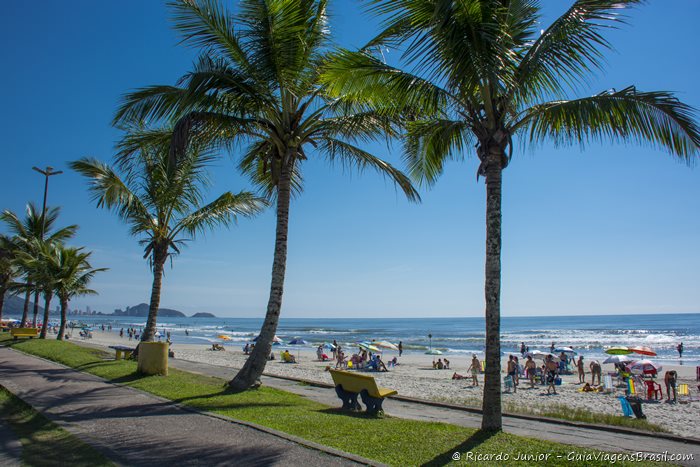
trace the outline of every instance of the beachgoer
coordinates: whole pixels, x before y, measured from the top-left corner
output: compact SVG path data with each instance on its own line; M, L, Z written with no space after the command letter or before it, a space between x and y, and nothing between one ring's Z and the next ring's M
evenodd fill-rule
M399 351L399 357L402 356L403 348L402 341L399 341L398 347Z
M596 390L588 383L585 383L584 387L580 390L583 392L591 392Z
M519 378L522 372L522 367L520 364L517 356L514 356L514 359L516 371L516 375L514 383L517 385L519 384Z
M524 343L525 342L521 342L520 351L522 357L524 357L526 352L526 347Z
M678 344L677 349L677 350L679 354L679 358L682 358L684 347L682 342Z
M440 369L440 370L444 368L444 363L443 365L442 359L438 359L437 363L434 364L434 368L436 369Z
M389 368L390 367L396 367L394 366L398 365L398 359L395 355L388 363Z
M345 366L346 368L347 364L345 361L345 357L342 351L338 351L337 353L336 351L336 364L335 368L341 368Z
M333 340L332 349L332 354L334 359L336 359L339 348L338 350L338 345L335 339Z
M600 385L601 381L602 369L600 363L596 360L594 360L590 362L589 366L591 373L592 377L591 384L595 386L596 375L598 380L598 385Z
M545 365L547 372L546 377L547 385L548 383L547 394L549 394L552 389L554 394L557 394L555 384L556 386L556 382L558 366L551 356L546 357Z
M673 392L673 403L677 402L676 391L677 372L673 370L669 370L671 371L666 371L664 379L665 384L666 388L667 398L667 402L671 402L671 389Z
M585 372L584 367L583 356L580 356L579 359L576 364L578 371L579 384L580 383L585 383Z
M531 355L527 355L527 360L525 366L526 375L530 381L531 385L531 388L534 388L535 383L536 371L536 365Z
M189 336L189 332L187 328L185 331L186 336Z
M250 352L250 344L248 343L246 343L243 349L245 355L248 355Z
M517 371L517 367L515 363L513 355L510 355L509 358L507 365L507 375L512 378L513 383L513 387L514 393L517 392L516 381L517 376L516 375Z
M120 338L123 338L124 334L124 330L122 327L119 334Z
M550 352L552 352L553 353L555 349L555 343L553 342L551 343Z
M376 369L379 371L389 372L385 364L382 360L380 356L381 355L375 355L376 359Z
M466 376L459 374L455 372L452 377L453 380L458 380L465 379L466 377Z
M481 365L475 353L473 354L471 364L467 371L471 371L472 379L472 386L478 386L478 375L481 369Z
M444 369L449 369L450 362L446 357L444 360Z
M323 346L321 343L317 348L317 352L316 350L318 360L324 361L323 360Z

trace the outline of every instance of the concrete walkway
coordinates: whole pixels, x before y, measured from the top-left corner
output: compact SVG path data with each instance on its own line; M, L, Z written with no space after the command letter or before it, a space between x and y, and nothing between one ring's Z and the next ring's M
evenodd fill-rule
M303 446L295 442L255 428L178 408L168 401L133 389L111 384L97 377L5 348L0 348L0 380L6 388L62 427L96 448L118 464L133 466L190 465L296 465L335 466L358 465L355 461ZM0 457L0 465L6 465Z
M9 425L0 418L0 466L7 467L19 467L21 463L22 446L20 441Z
M684 454L694 454L695 461L680 464L688 465L700 465L700 445L674 441L657 437L612 432L576 426L570 426L535 420L527 420L504 416L503 421L503 431L526 437L535 437L556 442L613 452L634 452ZM480 428L482 415L459 410L389 399L383 403L386 414L398 417L417 420L441 422L473 428ZM299 394L329 406L340 406L340 402L335 393L334 389L311 386L288 380L272 377L263 377L262 384ZM230 368L174 359L170 359L169 363L171 367L230 380L236 371Z

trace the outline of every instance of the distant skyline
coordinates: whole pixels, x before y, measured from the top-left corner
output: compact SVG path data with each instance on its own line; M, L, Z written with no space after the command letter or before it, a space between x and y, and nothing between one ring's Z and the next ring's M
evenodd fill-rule
M63 207L59 225L80 224L79 233L70 243L93 251L93 266L111 268L97 277L93 285L100 295L71 301L71 308L90 308L106 312L149 301L151 275L139 244L114 214L98 209L89 199L85 180L67 168L67 162L87 155L109 162L120 133L109 125L123 93L150 84L172 84L189 69L197 51L181 46L162 2L80 0L72 2L10 2L0 20L3 102L0 126L2 167L0 174L0 208L22 213L28 200L41 206L44 178L30 168L51 166L65 173L50 178L49 205ZM696 246L700 235L700 172L653 148L605 143L572 148L547 145L525 151L516 143L513 160L504 173L502 316L524 316L700 312L700 252ZM293 201L290 214L289 252L282 317L483 317L485 185L476 179L477 162L473 154L465 154L465 161L450 163L445 174L432 189L419 188L424 202L410 205L392 185L373 172L359 174L312 159L305 165L305 192ZM274 213L270 209L261 216L195 239L166 269L160 307L235 317L262 317L267 306L274 237ZM687 0L650 3L630 10L628 23L607 35L617 51L604 53L609 65L585 88L571 95L590 95L606 89L635 85L641 90L669 90L696 109L700 107L700 58L696 51L700 2ZM378 31L377 20L362 13L362 2L332 1L330 27L337 44L357 48ZM227 190L253 189L246 179L236 174L232 158L225 154L212 166L210 199ZM367 148L403 169L399 146L376 145ZM543 28L572 2L545 2Z

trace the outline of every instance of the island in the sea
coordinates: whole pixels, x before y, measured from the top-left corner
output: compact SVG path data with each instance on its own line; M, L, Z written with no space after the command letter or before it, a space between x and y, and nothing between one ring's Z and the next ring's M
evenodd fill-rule
M191 318L216 318L216 316L214 314L205 312L198 312L191 316Z

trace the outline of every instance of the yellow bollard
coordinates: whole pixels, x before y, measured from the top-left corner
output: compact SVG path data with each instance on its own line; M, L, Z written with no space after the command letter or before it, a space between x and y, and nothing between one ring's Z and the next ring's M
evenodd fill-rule
M115 360L120 360L122 357L122 351L120 350L116 350L116 353Z
M168 376L168 352L169 344L166 342L142 342L139 344L138 361L138 372L148 375L159 375Z

